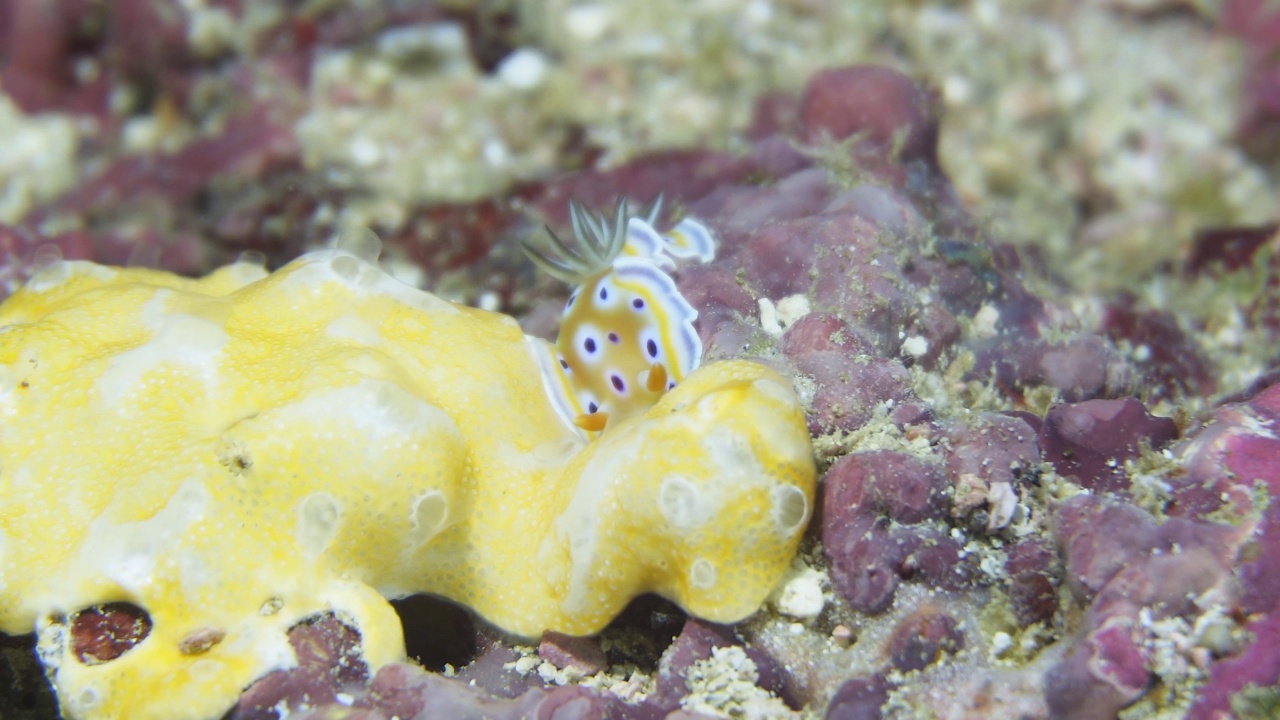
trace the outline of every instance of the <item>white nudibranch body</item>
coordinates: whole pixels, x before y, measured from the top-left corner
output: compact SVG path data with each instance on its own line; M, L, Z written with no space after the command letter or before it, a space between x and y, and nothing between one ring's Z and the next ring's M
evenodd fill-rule
M652 227L661 207L661 197L637 216L629 216L624 199L618 201L612 222L603 216L595 216L572 203L569 207L578 250L573 250L548 229L553 253L546 253L527 242L523 245L532 260L541 268L574 286L562 315L560 331L553 352L548 346L539 358L548 392L559 415L569 423L588 432L602 431L607 423L644 411L695 369L701 360L702 344L694 325L698 312L683 298L668 272L676 269L678 261L709 262L714 256L714 241L708 229L697 221L686 217L669 232L662 235Z

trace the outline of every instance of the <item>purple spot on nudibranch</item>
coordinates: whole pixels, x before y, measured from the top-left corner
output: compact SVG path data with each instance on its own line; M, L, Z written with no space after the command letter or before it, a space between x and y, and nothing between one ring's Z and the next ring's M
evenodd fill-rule
M607 289L602 287L599 292L599 296L601 300L607 300L608 296Z
M567 307L571 307L574 303L577 297L577 293L575 292L569 296L567 303Z
M615 390L621 393L625 391L625 385L621 377L617 375L611 375L611 382Z
M658 353L657 343L653 339L649 339L646 344L646 348L651 358L656 358Z
M584 346L585 350L589 353L594 353L597 348L595 340L592 338L587 338L584 342Z
M645 304L644 300L640 298L635 298L632 302L633 307L638 310L644 308Z
M598 409L598 405L594 402L590 402L588 405L588 413L592 414L596 413Z
M617 344L620 342L620 337L615 333L611 332L608 334L608 338L612 343Z
M668 390L672 389L674 388L676 384L673 380L668 383Z
M567 361L562 358L561 358L559 362L560 362L562 369L568 369L569 367Z

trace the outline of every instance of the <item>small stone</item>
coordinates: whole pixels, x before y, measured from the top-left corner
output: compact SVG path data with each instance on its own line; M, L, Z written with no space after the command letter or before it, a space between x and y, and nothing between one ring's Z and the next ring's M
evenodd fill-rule
M583 4L573 6L564 12L564 20L567 30L578 39L589 42L598 40L606 31L612 22L609 9L598 4Z
M889 685L880 675L871 677L857 677L847 680L836 692L829 703L824 720L880 720L883 716L880 708L888 701Z
M848 626L842 625L836 625L831 632L831 638L840 648L847 648L852 644L854 637L853 631Z
M901 347L902 353L915 358L919 358L925 355L929 350L929 343L925 338L918 336L911 336L904 340Z
M179 644L179 652L185 655L197 655L205 653L226 638L226 631L216 628L203 628L184 637Z
M1012 637L1006 632L1001 631L993 634L991 642L991 647L992 655L996 657L1000 657L1013 647L1014 643Z
M548 70L548 60L540 51L530 48L519 48L508 55L499 65L496 71L498 77L509 86L519 90L532 90L542 85L545 80Z
M1007 526L1013 518L1018 505L1019 498L1009 482L992 482L987 493L986 500L990 513L986 529L989 534Z
M573 668L585 675L593 675L608 669L608 661L597 637L578 637L550 631L543 634L538 650L538 656L555 667L564 669Z
M761 328L768 334L774 337L781 337L783 333L783 327L779 321L776 307L772 301L767 298L760 298L758 301Z
M956 620L944 612L937 610L923 610L905 618L895 629L889 643L890 662L897 669L904 672L923 669L941 660L945 655L953 654L964 647L964 638Z
M789 327L807 315L812 311L811 305L807 296L803 294L797 294L780 299L777 304L778 321L784 329Z
M795 572L784 582L775 605L779 612L786 616L807 622L817 618L826 605L823 590L823 574L811 568L805 567Z

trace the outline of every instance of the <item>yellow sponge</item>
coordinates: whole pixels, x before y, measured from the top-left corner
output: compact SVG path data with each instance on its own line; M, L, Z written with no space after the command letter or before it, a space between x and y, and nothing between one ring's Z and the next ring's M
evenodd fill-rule
M754 612L785 571L811 512L815 471L803 414L790 386L770 369L746 361L700 367L646 412L618 421L591 440L554 410L536 357L549 352L544 341L526 337L509 317L455 305L397 282L366 260L341 250L315 251L273 274L241 262L194 281L152 271L62 261L47 268L0 308L0 631L38 632L65 714L78 718L217 718L257 677L297 663L285 632L307 616L332 610L359 629L371 669L404 657L401 625L386 599L426 591L453 599L514 634L596 633L637 594L656 591L709 621L734 622ZM112 601L136 603L150 615L153 630L137 645L109 663L85 664L69 648L67 618L78 610Z

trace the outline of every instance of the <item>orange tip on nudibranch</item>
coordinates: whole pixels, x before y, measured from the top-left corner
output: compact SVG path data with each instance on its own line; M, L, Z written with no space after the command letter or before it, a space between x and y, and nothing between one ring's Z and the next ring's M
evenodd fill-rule
M607 422L608 417L607 413L599 412L594 413L580 414L574 420L574 424L578 427L588 432L599 432L603 430Z
M655 393L661 392L665 389L668 382L668 376L665 367L662 363L656 362L651 367L645 379L645 385L648 390Z

